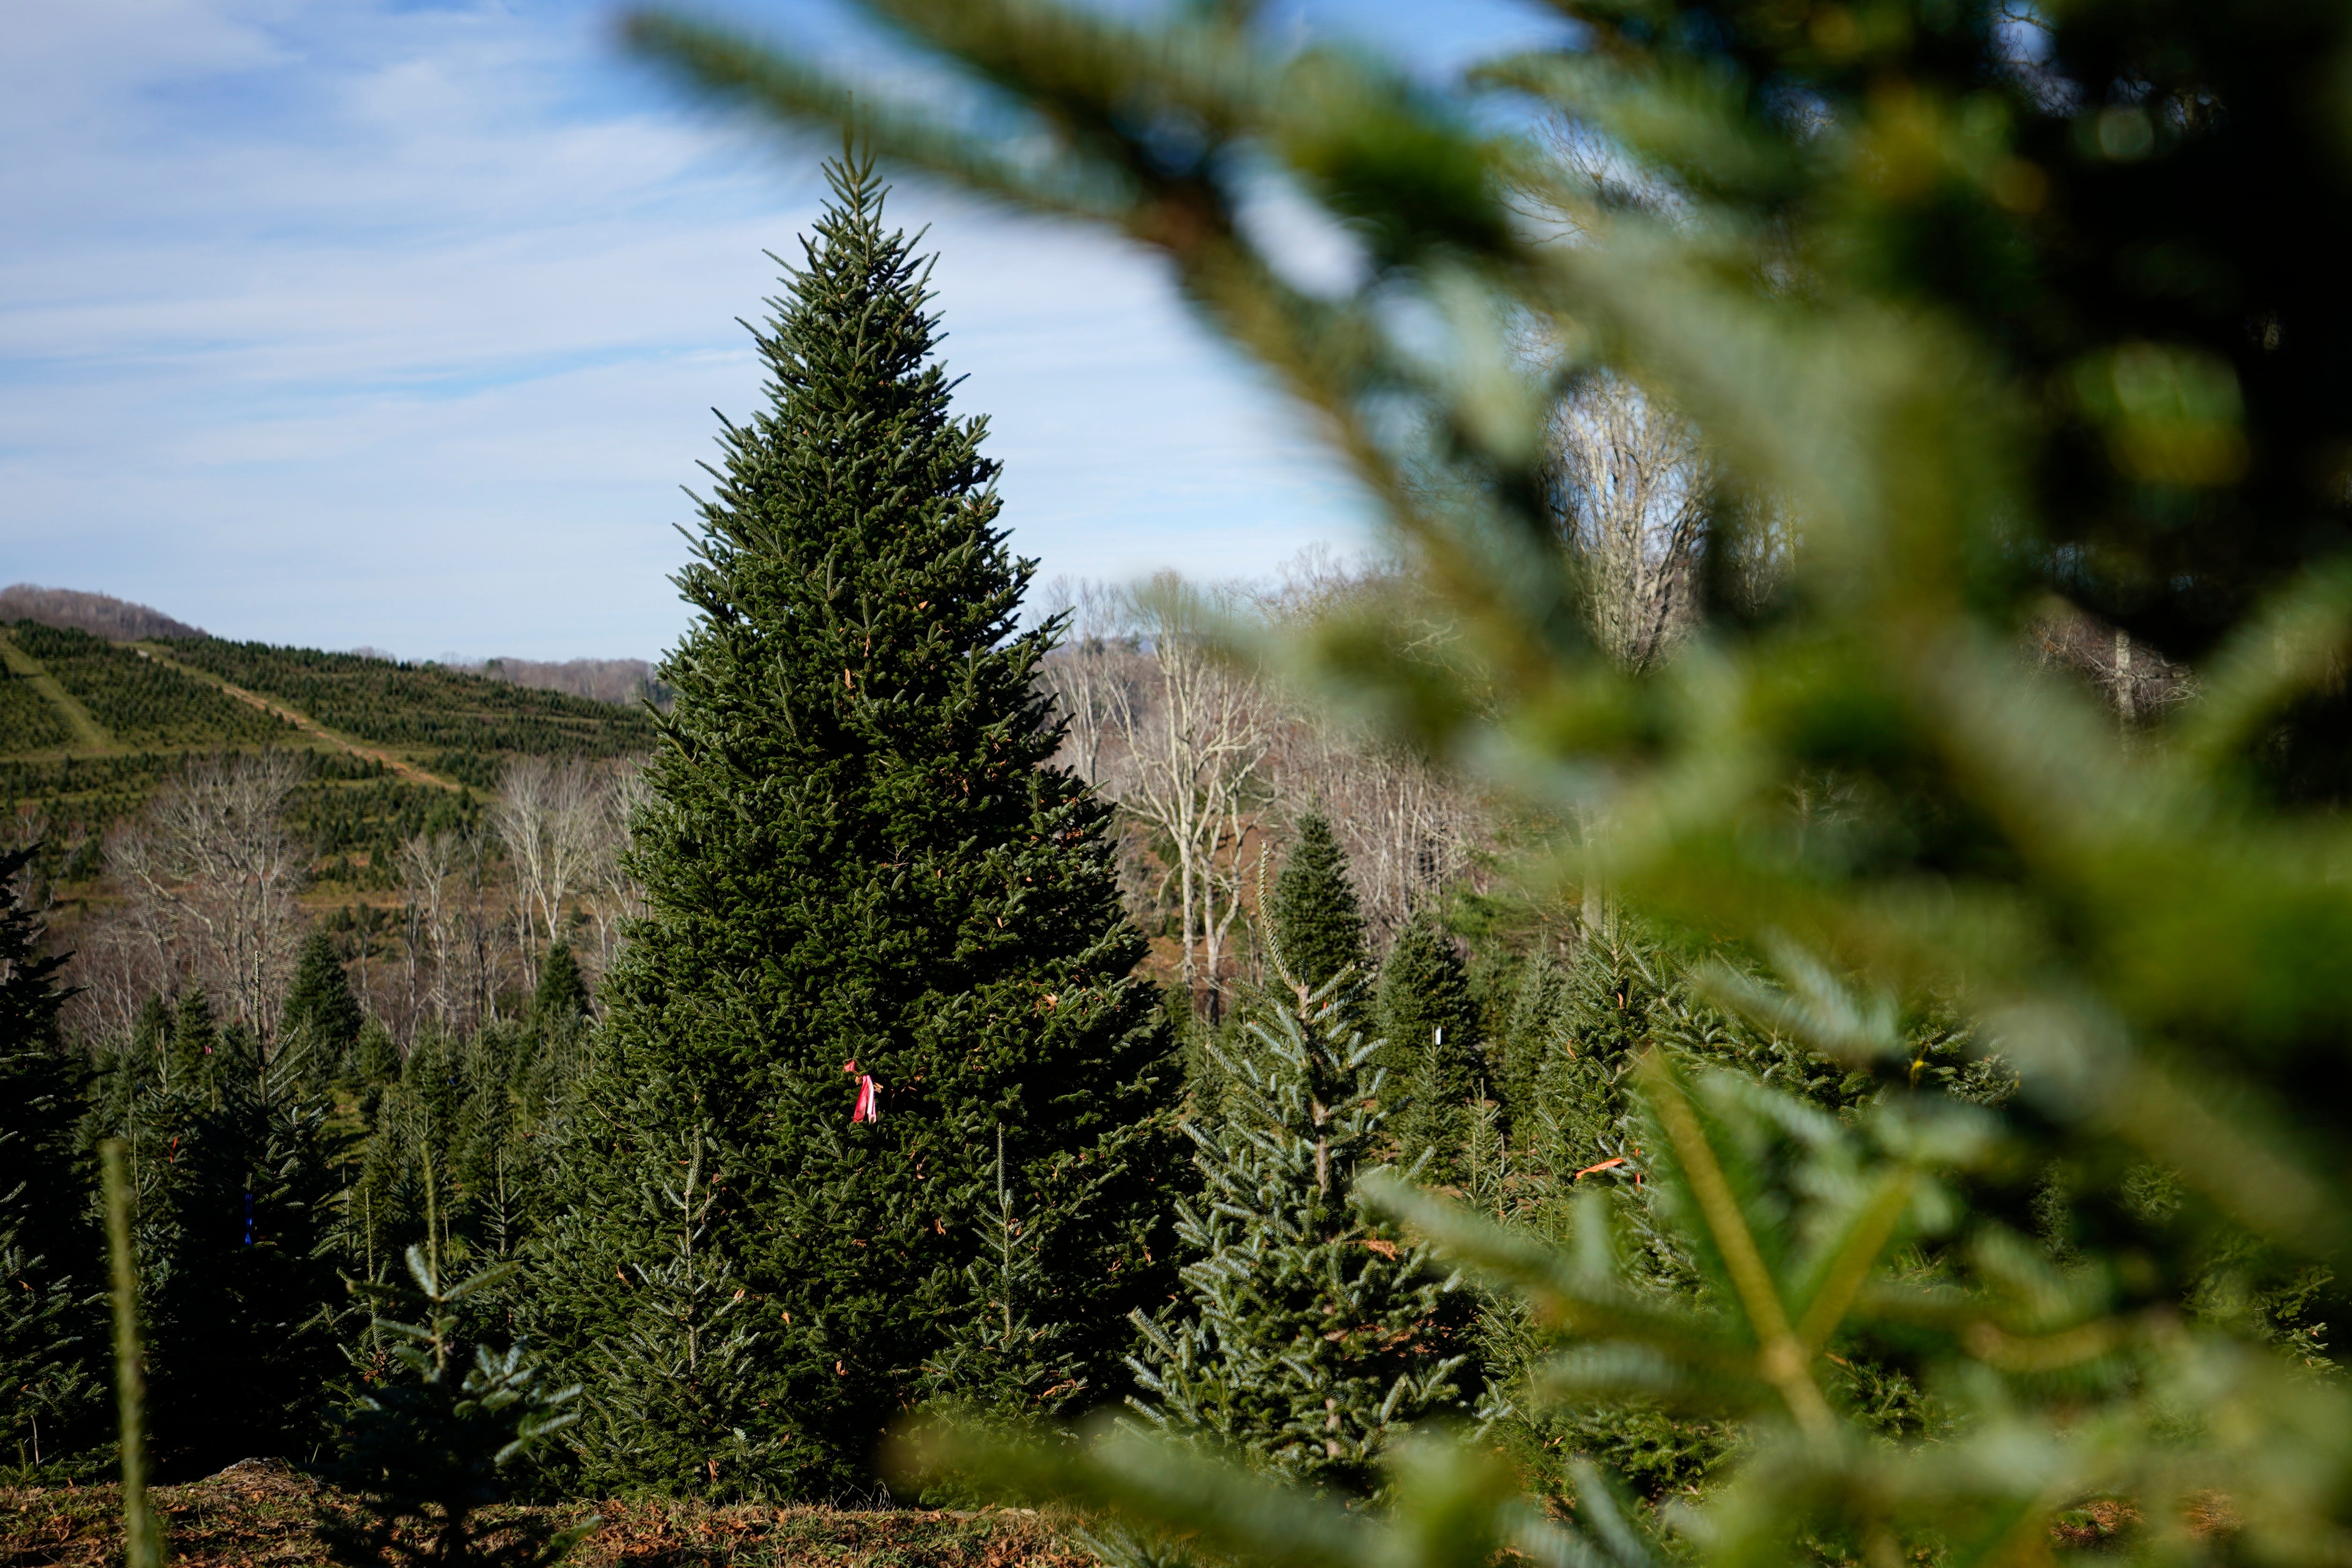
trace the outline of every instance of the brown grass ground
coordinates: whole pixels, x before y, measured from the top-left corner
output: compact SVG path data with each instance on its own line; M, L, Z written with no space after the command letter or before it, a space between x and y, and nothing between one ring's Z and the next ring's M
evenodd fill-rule
M624 1563L644 1568L1087 1568L1093 1559L1069 1543L1053 1520L1028 1510L839 1510L817 1507L733 1506L661 1501L585 1504L547 1510L567 1524L593 1511L605 1522L570 1559L585 1568ZM240 1568L247 1563L300 1568L330 1563L311 1525L318 1508L340 1502L332 1491L274 1467L241 1466L197 1483L152 1489L150 1499L164 1521L172 1562L182 1568ZM69 1489L0 1490L0 1568L100 1568L121 1562L120 1494L112 1486Z

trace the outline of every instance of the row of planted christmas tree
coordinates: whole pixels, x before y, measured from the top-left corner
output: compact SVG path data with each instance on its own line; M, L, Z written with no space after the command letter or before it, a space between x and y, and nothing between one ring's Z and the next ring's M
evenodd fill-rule
M211 1022L200 992L155 1006L94 1072L55 1076L9 1154L64 1153L112 1133L128 1144L152 1363L153 1447L164 1476L196 1474L261 1454L338 1467L380 1464L397 1420L449 1422L475 1349L493 1346L538 1394L481 1419L480 1443L530 1416L547 1428L505 1484L545 1496L648 1487L673 1493L800 1495L863 1479L872 1454L769 1399L765 1301L745 1288L728 1209L746 1156L702 1122L627 1195L626 1317L615 1331L587 1317L579 1273L612 1254L611 1227L567 1199L613 1115L576 968L552 960L527 1022L399 1047L356 1006L323 937L307 948L274 1052ZM939 1300L929 1342L894 1355L904 1405L946 1407L1022 1424L1123 1404L1139 1422L1207 1435L1277 1469L1348 1489L1370 1486L1382 1443L1430 1414L1511 1411L1525 1330L1361 1209L1357 1185L1372 1170L1401 1167L1516 1223L1549 1229L1580 1187L1606 1184L1638 1223L1643 1195L1622 1170L1627 1106L1621 1081L1636 1041L1665 1038L1696 1054L1761 1067L1769 1047L1692 997L1656 950L1622 931L1578 942L1565 967L1547 950L1480 953L1481 988L1434 917L1414 921L1372 979L1345 865L1323 824L1307 820L1268 903L1265 940L1278 981L1224 1024L1184 1042L1178 1160L1150 1128L1055 1194L1034 1192L1006 1162L1002 1127L986 1137L989 1179L965 1205L968 1255L955 1276L908 1274L902 1287ZM11 1434L27 1475L86 1472L101 1458L110 1418L88 1268L95 1236L70 1203L15 1223L15 1271L30 1281L10 1343L40 1340ZM1118 1267L1158 1270L1160 1300L1111 1316L1074 1313L1055 1258L1088 1190L1150 1179L1170 1238ZM1704 1468L1718 1442L1706 1427L1650 1416L1578 1434L1643 1484L1663 1487ZM405 1287L414 1260L447 1341L428 1368L373 1317ZM1537 1463L1559 1433L1509 1415L1500 1431ZM856 1138L866 1089L825 1109L840 1137ZM561 1425L542 1406L564 1385L583 1390ZM1834 1102L1837 1078L1804 1074L1808 1093ZM486 1269L480 1283L452 1292L440 1282Z

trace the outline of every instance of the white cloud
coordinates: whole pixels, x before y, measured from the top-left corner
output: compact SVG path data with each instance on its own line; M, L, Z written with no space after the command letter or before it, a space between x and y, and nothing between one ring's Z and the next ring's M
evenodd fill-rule
M684 623L665 577L684 557L674 532L714 429L709 407L748 412L761 376L736 315L756 317L775 279L761 247L785 254L821 194L812 165L729 126L677 111L614 58L602 10L472 1L437 8L362 0L79 0L22 9L0 67L0 208L13 214L0 249L0 575L123 594L226 634L319 645L547 655L655 653ZM1092 234L1015 220L913 186L893 199L901 222L932 226L950 368L966 375L963 405L990 413L1015 544L1054 574L1129 574L1166 565L1205 575L1264 573L1312 542L1360 542L1359 503L1283 400L1184 316L1155 260Z

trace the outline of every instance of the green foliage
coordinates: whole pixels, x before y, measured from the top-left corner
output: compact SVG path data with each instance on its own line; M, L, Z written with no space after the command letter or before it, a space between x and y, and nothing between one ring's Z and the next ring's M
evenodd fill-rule
M66 1479L88 1468L88 1456L76 1452L76 1439L90 1436L102 1399L89 1333L97 1294L77 1294L78 1286L42 1256L26 1252L20 1240L23 1189L0 1195L0 1474L18 1485ZM0 1146L16 1140L14 1131L0 1133Z
M45 931L38 911L27 906L22 884L25 872L37 856L36 846L0 850L0 1060L39 1062L54 1058L61 1045L57 1022L68 994L57 983L69 955L45 952Z
M495 1024L465 1039L437 1031L421 1035L403 1059L391 1040L371 1023L354 1052L359 1106L367 1131L346 1205L355 1262L371 1270L415 1243L454 1260L515 1257L550 1201L545 1150L551 1107L566 1090L572 1067L568 1040Z
M643 710L508 683L438 666L396 663L364 656L212 639L169 642L172 656L249 690L280 698L320 724L347 737L376 743L471 752L556 755L612 756L642 751L653 743L653 725Z
M120 743L133 745L267 744L298 740L299 732L289 723L139 651L78 630L20 620L8 632L19 648L36 660Z
M1551 1058L1561 1016L1567 1005L1570 983L1565 970L1546 946L1523 963L1509 994L1509 1003L1497 1047L1497 1089L1512 1129L1531 1128L1536 1124L1538 1075Z
M73 726L48 696L36 687L30 678L0 658L0 737L5 737L5 747L10 752L31 752L70 745L76 738Z
M541 963L540 975L531 1005L532 1022L541 1030L569 1035L590 1016L590 997L586 984L569 944L559 941L551 948Z
M74 1195L87 1179L88 1168L73 1136L83 1076L61 1049L57 1019L67 994L56 980L64 956L46 954L42 921L24 900L24 879L35 852L29 846L0 854L0 1463L28 1478L80 1457L77 1452L99 1440L102 1404L96 1373L101 1347L93 1238Z
M151 1340L150 1394L157 1462L173 1470L201 1476L253 1455L310 1455L323 1438L323 1395L341 1371L338 1263L346 1133L331 1123L331 1104L318 1092L299 1054L281 1053L267 1069L223 1052L227 1060L207 1088L177 1082L150 1111L152 1131L137 1150L149 1179L139 1207L150 1238L147 1295Z
M47 762L0 760L0 796L20 810L30 806L57 832L70 826L92 835L117 821L134 815L157 787L186 772L188 752L140 752L128 755L89 757L70 755Z
M355 1045L366 1018L351 987L333 938L322 931L315 931L306 940L279 1013L278 1037L311 1053L310 1070L317 1075L331 1074Z
M973 1309L947 1326L947 1344L924 1370L928 1405L1007 1428L1036 1427L1076 1406L1089 1394L1086 1325L1070 1321L1055 1310L1053 1258L1062 1239L1053 1223L1084 1208L1086 1196L1064 1197L1051 1208L1024 1210L1006 1173L999 1131L993 1201L976 1226L979 1255L965 1267L965 1293ZM1092 1173L1091 1185L1108 1188L1125 1173L1114 1165Z
M1344 970L1353 969L1360 977L1370 973L1365 925L1345 858L1328 817L1317 810L1300 816L1294 839L1269 900L1268 921L1273 940L1292 973L1313 990L1319 990Z
M400 1303L422 1314L422 1323L376 1316L371 1327L390 1341L388 1351L358 1363L368 1389L350 1409L334 1472L341 1484L365 1496L364 1517L322 1513L320 1531L337 1562L362 1568L393 1562L488 1568L536 1568L563 1560L600 1522L594 1519L562 1531L545 1517L507 1514L487 1523L477 1515L503 1496L505 1475L578 1417L570 1406L579 1390L549 1388L542 1366L519 1345L499 1352L485 1343L468 1343L459 1330L459 1307L501 1283L514 1269L504 1264L446 1285L422 1248L410 1247L405 1259L415 1292L373 1286L369 1290L383 1304Z
M351 1078L363 1088L380 1089L400 1076L400 1044L379 1018L370 1018L360 1026L360 1038L351 1047ZM371 1105L364 1105L364 1114L375 1114Z
M1191 1299L1151 1316L1133 1315L1143 1343L1132 1364L1147 1395L1129 1400L1152 1428L1238 1456L1261 1469L1342 1492L1370 1490L1380 1451L1413 1423L1462 1408L1463 1365L1447 1299L1454 1283L1434 1272L1425 1254L1360 1212L1358 1189L1387 1145L1379 1041L1364 1039L1344 998L1354 978L1344 969L1311 994L1302 984L1295 1004L1261 1003L1223 1069L1234 1089L1225 1114L1186 1121L1203 1185L1199 1201L1179 1200L1177 1234L1193 1258L1181 1273Z
M1458 1179L1457 1146L1463 1109L1478 1088L1483 1053L1466 971L1450 936L1433 917L1425 910L1412 918L1399 935L1380 974L1379 1008L1384 1043L1382 1059L1394 1096L1401 1090L1405 1110L1395 1125L1404 1163L1420 1162L1423 1180L1442 1184Z
M288 826L321 858L319 877L362 889L388 889L397 886L393 871L394 853L401 843L418 835L476 833L480 828L481 806L472 793L380 776L348 782L326 782L323 773L318 782L298 789L288 801ZM317 752L322 763L332 762L329 754Z
M624 1224L646 1172L699 1128L733 1152L733 1186L709 1213L709 1234L740 1269L761 1347L751 1387L776 1493L826 1496L868 1482L871 1451L894 1412L925 1396L926 1370L982 1306L973 1275L1002 1129L1008 1179L1055 1236L1039 1310L1073 1326L1076 1374L1109 1393L1124 1311L1163 1289L1156 1178L1170 1160L1168 1043L1149 984L1130 974L1146 945L1120 913L1108 806L1049 762L1060 736L1036 671L1059 626L1016 629L1033 565L1007 552L980 421L953 414L922 259L882 221L882 188L854 157L829 166L833 195L756 340L771 377L770 407L722 434L722 461L679 584L696 621L660 670L677 694L646 775L653 800L632 826L648 909L606 980L604 1039L570 1119L566 1204L597 1227L557 1313L575 1327L550 1342L582 1373L624 1331L630 1308L616 1275L667 1258L670 1244ZM853 1125L854 1063L881 1085L881 1121ZM643 1085L673 1082L667 1105L645 1105Z
M715 1152L698 1129L660 1167L645 1173L625 1219L658 1243L629 1265L625 1322L599 1345L583 1423L575 1437L582 1483L593 1492L637 1492L726 1500L755 1495L776 1468L775 1441L759 1407L758 1344L737 1267L711 1233L710 1214L724 1191L725 1174L712 1163ZM562 1251L588 1228L568 1215L551 1230L549 1251Z
M1731 1455L1672 1519L1678 1555L1730 1565L1790 1560L1980 1562L2042 1552L2066 1512L2116 1498L2136 1555L2326 1561L2347 1521L2347 1397L2257 1314L2191 1311L2232 1234L2325 1270L2352 1249L2339 1061L2352 1011L2332 962L2352 939L2352 829L2332 810L2347 788L2341 652L2352 630L2339 453L2352 397L2334 365L2352 300L2305 258L2337 247L2348 157L2331 62L2352 49L2352 17L2313 0L2268 6L1564 5L1574 41L1489 64L1450 90L1369 57L1270 38L1245 5L1124 13L1025 0L905 0L881 8L947 79L985 83L985 121L938 88L917 104L692 22L641 15L633 36L687 76L806 127L855 114L885 153L954 183L1156 246L1202 315L1298 395L1388 513L1414 591L1334 616L1291 650L1292 668L1565 832L1534 885L1772 956L1783 990L1729 963L1703 974L1748 1024L1638 1055L1632 1115L1656 1238L1622 1239L1606 1194L1557 1242L1412 1201L1412 1222L1514 1289L1561 1337L1549 1391L1570 1407L1641 1394L1725 1424ZM1538 1561L1637 1563L1654 1554L1582 1480L1574 1527L1544 1525L1498 1466L1440 1450L1399 1475L1391 1520L1353 1520L1129 1446L1067 1461L1013 1455L1006 1473L1118 1506L1223 1556L1286 1562L1484 1563L1506 1542ZM1635 670L1594 643L1603 577L1583 555L1559 460L1577 397L1628 397L1691 423L1704 547L1689 565L1695 629ZM2165 721L2124 726L2021 645L2056 597L2196 666L2195 694ZM1272 178L1354 239L1354 276L1304 290L1254 218ZM2179 1184L2177 1205L2146 1203L2145 1166Z
M171 1039L163 1063L163 1089L208 1101L217 1088L220 1035L205 987L192 984L180 994L175 1007Z

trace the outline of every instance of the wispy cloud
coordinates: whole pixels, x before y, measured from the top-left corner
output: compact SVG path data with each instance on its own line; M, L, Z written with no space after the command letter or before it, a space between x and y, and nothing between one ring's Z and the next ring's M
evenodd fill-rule
M710 450L712 405L740 415L757 399L760 374L740 327L775 282L762 247L784 252L816 206L815 161L676 109L614 55L602 8L473 0L436 6L374 0L83 0L21 10L0 63L0 208L13 215L0 251L0 574L142 598L221 633L310 644L552 656L656 652L684 623L665 575L680 559L681 485ZM937 278L966 406L991 414L1016 545L1054 574L1129 574L1166 564L1205 574L1263 572L1311 542L1362 539L1350 487L1304 443L1281 401L1186 320L1150 259L1093 235L1014 221L919 188L900 191L893 211L944 253Z

